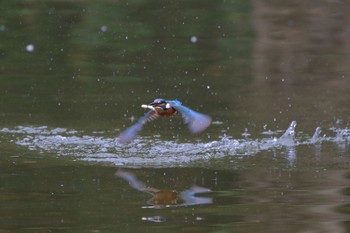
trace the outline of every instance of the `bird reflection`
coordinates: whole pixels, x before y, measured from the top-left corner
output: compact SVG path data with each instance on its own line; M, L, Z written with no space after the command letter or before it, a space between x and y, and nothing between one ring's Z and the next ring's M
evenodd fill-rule
M205 130L211 123L211 118L207 115L194 111L187 107L183 106L181 102L177 100L166 100L159 98L147 105L141 105L141 107L150 110L133 125L128 128L119 136L118 141L123 144L129 143L135 139L137 135L142 129L144 125L148 122L156 119L160 116L165 116L167 117L172 116L178 112L180 112L183 118L184 122L188 127L190 132L193 134L197 134Z
M193 186L179 193L175 190L160 190L156 188L146 186L143 182L137 179L134 174L122 170L118 170L115 174L117 176L128 182L131 187L139 191L151 194L152 198L147 201L148 206L142 208L152 208L173 207L188 206L192 205L211 204L213 201L211 197L199 197L195 195L203 193L208 193L212 192L211 190L203 187L197 186Z

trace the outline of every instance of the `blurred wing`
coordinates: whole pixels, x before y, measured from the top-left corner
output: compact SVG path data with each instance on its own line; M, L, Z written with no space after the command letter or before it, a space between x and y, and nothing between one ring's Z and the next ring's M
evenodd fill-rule
M180 112L184 120L184 123L187 124L189 129L192 134L196 134L201 132L205 130L211 123L211 117L207 115L200 113L197 112L189 108L184 106L177 101L170 101L169 103L171 107L175 108L176 110Z
M158 114L152 110L148 112L142 117L133 125L128 128L123 132L121 134L118 139L118 142L124 144L125 144L129 143L135 139L137 135L143 128L144 124L145 124L149 121L151 121L157 118L158 116Z
M195 195L203 193L208 193L213 192L209 189L207 189L202 187L196 186L191 187L191 188L180 193L179 196L184 202L183 205L192 205L209 204L213 203L213 198L209 197L199 197Z
M119 170L114 174L117 176L123 179L128 182L130 186L137 190L142 191L146 188L146 185L142 182L137 179L134 174L120 170Z

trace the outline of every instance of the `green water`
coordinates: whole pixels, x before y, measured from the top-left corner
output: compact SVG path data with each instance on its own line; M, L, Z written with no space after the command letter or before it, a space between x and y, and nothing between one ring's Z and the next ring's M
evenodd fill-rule
M349 3L336 1L308 3L261 1L102 1L29 1L5 0L0 2L0 79L0 232L232 232L349 232L349 121L350 85L348 11ZM180 115L170 119L160 119L147 125L133 144L121 145L117 142L118 134L145 113L140 104L146 104L159 97L181 100L185 106L213 117L213 123L202 135L192 136L183 124ZM177 193L177 204L155 205L153 195L114 174L120 169L134 175L137 181L151 189ZM211 190L206 193L190 196L207 203L189 204L180 199L181 193L195 186ZM298 123L294 135L286 141L277 140L294 120ZM323 129L316 143L309 140L318 126Z

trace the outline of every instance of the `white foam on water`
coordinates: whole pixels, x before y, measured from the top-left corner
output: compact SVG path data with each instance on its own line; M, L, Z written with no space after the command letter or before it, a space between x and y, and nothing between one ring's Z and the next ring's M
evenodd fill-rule
M117 137L108 137L102 132L94 133L87 135L82 131L60 128L50 128L46 126L33 127L31 126L19 126L12 128L6 128L0 129L0 137L21 146L26 147L30 150L55 154L62 156L71 156L86 161L112 163L118 166L133 167L186 167L211 160L232 156L239 158L256 154L261 151L278 148L286 147L288 152L287 159L291 161L295 160L296 154L296 146L304 144L314 144L326 141L335 142L342 145L347 144L350 140L350 129L331 129L336 135L332 137L320 136L321 130L318 126L314 134L310 137L299 139L295 131L296 123L294 120L290 126L280 138L271 135L278 135L279 131L274 132L269 130L267 134L262 133L268 137L257 139L251 139L247 137L243 139L234 139L225 135L215 140L208 142L188 142L184 143L176 141L166 141L162 140L158 137L139 137L130 144L124 145L118 143Z

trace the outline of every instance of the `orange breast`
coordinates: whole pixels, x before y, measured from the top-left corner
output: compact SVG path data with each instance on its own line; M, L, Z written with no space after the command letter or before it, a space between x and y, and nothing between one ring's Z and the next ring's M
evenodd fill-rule
M176 191L174 190L161 190L157 192L156 192L154 196L154 200L153 203L157 205L173 205L177 204L178 200L178 196Z
M166 109L165 110L161 108L156 108L157 113L161 116L170 116L176 113L176 110L172 108Z

